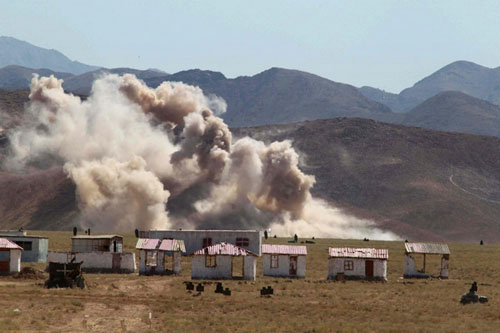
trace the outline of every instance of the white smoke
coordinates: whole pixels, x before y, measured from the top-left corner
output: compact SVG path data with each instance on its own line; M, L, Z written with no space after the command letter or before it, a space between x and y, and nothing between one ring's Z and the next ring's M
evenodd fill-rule
M156 89L151 89L132 75L127 74L122 76L106 75L95 81L90 96L85 100L64 92L61 81L53 77L32 78L30 101L23 124L10 134L12 154L7 163L9 167L17 169L61 165L77 186L77 196L83 224L98 230L113 230L181 227L208 228L267 228L271 225L273 231L285 235L293 234L338 237L396 238L393 234L376 229L372 222L350 217L318 200L311 198L310 190L315 181L313 176L305 175L298 167L299 157L289 141L266 144L246 137L232 143L232 136L226 124L217 115L225 112L226 104L220 97L204 95L200 88L176 82L165 82ZM166 203L172 210L167 214Z

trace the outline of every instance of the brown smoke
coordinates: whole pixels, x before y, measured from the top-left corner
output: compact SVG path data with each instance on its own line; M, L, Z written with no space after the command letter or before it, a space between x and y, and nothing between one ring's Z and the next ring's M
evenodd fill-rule
M222 119L216 116L225 110L225 102L217 96L206 97L201 89L177 82L165 82L156 89L151 89L132 75L106 75L95 81L91 95L84 101L62 90L62 79L33 77L29 106L26 111L30 120L9 135L13 154L9 160L10 167L19 169L24 166L42 161L63 164L66 172L76 184L78 201L82 214L82 224L102 231L176 227L211 228L273 228L279 232L307 234L313 232L315 236L358 236L361 229L364 236L381 235L386 238L392 236L376 230L370 222L347 217L337 210L311 197L310 190L315 181L313 176L305 175L299 168L299 158L289 141L267 144L248 138L243 138L233 142L231 133Z

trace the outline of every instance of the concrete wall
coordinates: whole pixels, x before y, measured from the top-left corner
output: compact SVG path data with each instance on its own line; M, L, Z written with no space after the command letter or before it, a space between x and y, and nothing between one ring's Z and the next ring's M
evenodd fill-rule
M9 269L9 273L16 273L20 272L21 262L21 253L22 251L18 249L11 249L10 252L10 258Z
M415 259L412 255L406 254L404 261L404 267L403 271L404 273L404 277L410 278L413 277L417 278L422 277L430 277L431 275L426 272L419 272L415 266ZM440 277L444 278L448 278L449 270L449 255L443 255L441 259Z
M191 275L192 279L232 279L232 257L225 255L220 255L216 256L216 267L205 267L205 255L198 255L196 256L192 256L192 270Z
M212 245L222 242L230 243L236 246L236 238L249 238L249 246L242 246L242 247L260 256L261 254L261 232L253 230L153 230L149 231L140 231L140 238L159 238L157 239L170 238L178 239L184 241L186 248L186 256L202 248L203 248L203 238L212 238Z
M278 255L278 267L274 268L271 268L271 255L266 253L263 257L263 271L265 276L270 276L293 277L305 277L306 271L306 256L298 256L297 265L297 274L294 276L290 275L290 255Z
M344 273L345 277L360 278L366 278L365 272L366 266L366 261L369 260L373 261L374 265L374 278L377 278L387 280L387 260L371 259L345 258L328 258L328 279L335 279L338 273ZM353 270L344 270L344 261L353 261Z
M46 262L47 258L48 246L48 238L43 238L26 236L14 235L6 235L0 237L6 238L14 242L32 242L32 250L23 249L21 256L21 262Z
M76 262L80 262L83 261L82 267L82 271L89 272L114 272L113 267L113 256L119 256L120 260L120 268L115 272L123 273L132 273L136 271L135 262L135 253L127 253L93 252L83 253L57 252L49 251L47 259L49 261L64 263L70 262L74 257Z
M121 253L123 250L123 239L118 237L114 238L95 238L97 239L89 238L72 238L72 252L76 252L80 253L87 252L109 252L114 253L114 243L116 240L116 253ZM106 247L106 250L103 248Z

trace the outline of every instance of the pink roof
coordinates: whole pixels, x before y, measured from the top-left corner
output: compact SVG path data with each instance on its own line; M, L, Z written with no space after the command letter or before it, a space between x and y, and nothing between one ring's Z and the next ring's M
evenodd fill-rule
M159 239L150 239L140 238L137 243L136 245L136 249L151 250L156 250L160 241Z
M179 251L186 252L185 246L183 240L169 239L163 239L159 247L159 250L166 251Z
M307 255L307 246L287 245L263 244L262 244L262 253L265 254L281 254L288 255L286 254L293 255Z
M329 257L352 258L380 259L385 260L389 259L388 258L388 249L360 248L329 248Z
M24 249L15 243L5 238L0 238L0 249L18 249L22 250Z
M203 248L193 253L192 255L220 255L241 256L245 256L250 255L257 256L257 255L245 249L229 243L222 242L220 243Z
M162 239L164 240L157 239L139 238L136 245L136 249L149 250L172 251L179 251L186 252L184 242L183 240L169 239Z

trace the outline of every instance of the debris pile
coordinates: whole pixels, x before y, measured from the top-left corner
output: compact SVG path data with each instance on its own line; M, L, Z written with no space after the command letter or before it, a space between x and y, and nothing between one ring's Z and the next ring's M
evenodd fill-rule
M30 279L34 280L45 279L45 275L44 275L43 271L34 269L35 268L29 267L24 267L20 272L13 276L16 279Z

